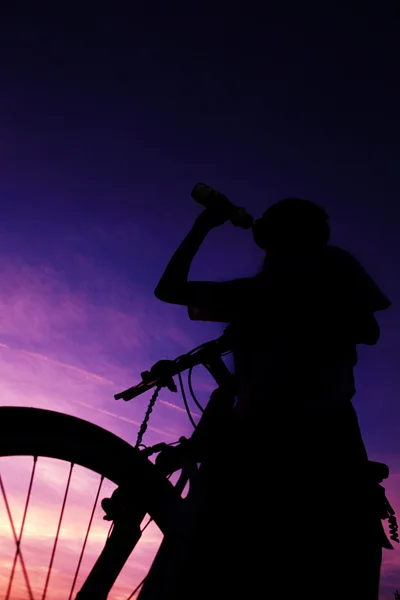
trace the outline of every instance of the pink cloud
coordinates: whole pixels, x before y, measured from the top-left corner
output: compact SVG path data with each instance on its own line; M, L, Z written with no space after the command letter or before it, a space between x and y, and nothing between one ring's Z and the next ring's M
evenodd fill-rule
M154 344L167 340L170 345L178 345L189 350L193 342L184 332L182 327L166 318L169 308L159 304L138 286L107 271L99 273L99 266L93 261L77 256L75 260L80 277L91 284L70 286L61 273L56 271L48 264L34 269L16 259L10 260L0 259L0 274L2 278L2 288L0 292L0 342L7 343L32 351L37 351L67 363L83 365L97 373L108 368L113 359L120 360L122 353L128 352L132 363L144 361L148 353L154 350Z
M79 269L86 269L84 279L90 283L79 289L68 284L63 275L48 265L41 268L31 268L18 259L6 260L3 256L0 260L1 289L0 294L0 400L1 405L31 406L64 412L93 422L134 443L151 394L128 403L114 401L113 394L140 380L140 373L160 358L172 358L196 345L172 319L167 326L165 307L152 306L143 291L111 274L101 274L99 268L90 260L78 261ZM37 591L43 585L46 566L61 504L60 490L65 486L67 464L43 459L39 468L26 524L22 547L33 585ZM68 501L48 597L59 599L70 584L86 525L97 486L91 473L77 467L74 471L75 489ZM182 435L190 435L191 427L184 412L168 392L162 392L149 426L145 441L152 444L162 440L170 442ZM160 542L161 535L155 526L149 526L116 585L114 598L126 598L148 569ZM2 477L6 481L10 504L16 523L20 523L29 477L26 459L1 459L0 464ZM0 597L4 594L14 552L13 542L4 504L0 497ZM110 524L102 520L103 510L98 507L85 555L80 583L100 551ZM25 585L19 568L13 587L13 600L26 599ZM89 286L112 289L100 302L95 300L97 291ZM153 351L160 343L164 343L161 357ZM114 486L103 490L101 497L110 496Z
M113 394L139 380L141 371L149 368L153 362L154 348L163 335L172 348L170 358L177 355L174 345L178 344L186 350L195 345L180 328L172 323L165 327L166 320L157 308L151 312L144 293L112 273L102 273L93 261L78 256L77 264L80 269L85 268L83 279L92 282L92 289L87 283L83 290L73 289L62 276L49 266L34 269L16 259L9 261L0 258L0 272L4 284L0 292L0 351L2 359L0 366L3 403L51 408L86 417L90 414L82 405L74 405L74 401L112 412L121 411L121 417L132 419L134 426L143 419L146 400L141 398L129 404L114 402ZM115 301L115 305L94 303L92 299L96 287L111 289L110 295L105 297L108 302ZM108 419L94 417L97 423L110 425L115 432L115 417ZM161 412L154 418L161 423L154 428L156 433L163 429L161 421L165 413ZM174 430L169 416L168 433ZM129 355L129 369L124 366ZM129 313L126 305L129 298Z

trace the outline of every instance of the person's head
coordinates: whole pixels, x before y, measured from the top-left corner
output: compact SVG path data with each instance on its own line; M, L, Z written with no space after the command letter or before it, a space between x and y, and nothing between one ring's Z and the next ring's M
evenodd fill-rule
M315 251L323 248L328 243L330 236L330 230L328 222L329 217L325 210L309 200L304 200L297 198L286 198L270 206L261 218L255 221L253 228L253 235L255 243L266 252Z

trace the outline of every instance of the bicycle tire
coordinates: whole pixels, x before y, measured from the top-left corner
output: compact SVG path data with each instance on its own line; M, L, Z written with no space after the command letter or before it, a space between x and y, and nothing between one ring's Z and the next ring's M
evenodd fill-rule
M164 535L170 522L170 510L177 510L181 498L168 480L160 475L153 463L127 442L107 430L85 420L59 412L36 408L0 406L0 457L11 456L34 456L58 459L84 467L108 479L119 486L132 486L134 481L139 486L152 491L146 495L148 513Z

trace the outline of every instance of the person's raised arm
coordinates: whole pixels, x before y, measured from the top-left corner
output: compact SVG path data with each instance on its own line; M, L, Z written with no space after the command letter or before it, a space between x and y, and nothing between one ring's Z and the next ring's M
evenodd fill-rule
M214 210L205 210L197 218L192 228L178 248L171 259L154 292L156 298L167 303L176 304L187 306L190 304L188 278L191 265L196 254L205 238L211 229L225 223L228 219L226 215Z

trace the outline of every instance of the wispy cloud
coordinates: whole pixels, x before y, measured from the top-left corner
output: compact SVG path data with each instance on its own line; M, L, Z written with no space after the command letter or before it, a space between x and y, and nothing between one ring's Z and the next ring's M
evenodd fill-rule
M164 340L163 354L168 345L171 358L195 345L176 323L166 324L162 310L151 309L144 293L128 282L122 282L112 273L102 274L93 260L76 257L77 269L87 283L80 289L49 264L34 268L15 258L9 261L3 257L0 261L1 288L0 293L0 401L2 405L31 406L64 412L93 422L134 443L150 396L128 403L114 401L113 394L132 384L158 358L155 351L158 342ZM64 463L42 459L38 468L24 533L23 550L34 588L39 590L43 584L59 515L68 468ZM88 520L98 481L84 469L74 468L74 488L70 493L51 579L50 598L60 598L72 581L73 571ZM154 525L146 529L137 551L127 564L114 590L114 598L125 598L146 572L160 543L161 534ZM191 430L183 409L167 400L160 399L148 428L146 442L171 441ZM10 506L17 525L21 521L31 466L18 464L18 459L4 459L0 460L1 473L7 485ZM0 597L4 592L14 552L14 546L4 504L0 498L0 538L2 570L0 577ZM109 524L102 519L103 511L98 506L82 568L82 576L87 573L104 544ZM13 598L26 597L22 575L18 570L13 589ZM101 497L110 496L113 488L105 485Z

